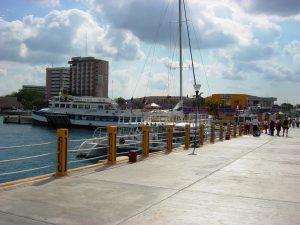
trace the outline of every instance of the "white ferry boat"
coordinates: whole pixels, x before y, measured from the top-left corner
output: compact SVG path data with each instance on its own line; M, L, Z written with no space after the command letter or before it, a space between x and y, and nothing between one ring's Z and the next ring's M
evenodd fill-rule
M56 127L100 127L117 126L128 125L128 123L132 123L137 124L143 122L143 113L139 110L119 110L116 102L111 99L107 98L85 97L68 96L55 96L49 102L49 108L45 108L32 111L32 125L40 125Z

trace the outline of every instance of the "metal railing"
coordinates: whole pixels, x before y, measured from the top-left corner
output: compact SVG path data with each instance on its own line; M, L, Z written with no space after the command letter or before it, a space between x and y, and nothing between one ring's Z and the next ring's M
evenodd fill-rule
M148 126L146 125L134 132L127 133L118 132L116 128L111 131L108 127L106 134L102 131L100 136L93 135L93 138L88 139L68 140L68 130L59 128L56 142L49 142L26 145L0 147L0 183L45 174L56 174L57 176L66 175L68 169L78 168L101 162L116 163L116 158L122 156L128 156L131 151L136 151L137 155L141 155L145 157L152 153L165 151L170 152L175 148L183 148L187 149L195 145L198 146L209 143L213 144L218 141L223 141L242 136L244 131L244 124L204 124L200 123L195 126L188 124L182 129L178 129L172 125ZM58 135L61 129L64 132L62 136ZM81 152L84 157L79 157Z

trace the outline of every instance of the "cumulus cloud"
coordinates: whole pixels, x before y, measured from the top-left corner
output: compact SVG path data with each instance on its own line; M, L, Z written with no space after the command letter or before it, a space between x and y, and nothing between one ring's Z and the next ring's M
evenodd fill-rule
M7 94L9 94L22 88L22 85L45 85L45 67L43 66L34 66L21 63L13 62L7 62L1 61L0 64L0 95Z
M261 13L273 15L278 15L284 17L288 16L299 15L300 13L300 1L298 0L275 0L269 1L265 0L235 0L236 2L241 4L242 7L246 10L252 13Z
M0 59L2 60L36 64L43 63L65 64L68 59L72 56L85 55L86 37L88 35L88 54L105 59L107 58L112 59L118 58L131 59L141 58L143 54L140 48L139 40L131 34L125 31L116 32L108 26L98 24L90 14L76 9L60 11L55 10L42 18L31 16L27 16L20 20L9 22L0 18L0 34L1 32L0 43L1 48Z
M160 0L148 1L132 0L126 1L122 0L118 1L109 1L111 0L97 1L92 1L92 5L98 14L104 15L107 20L113 27L130 31L142 41L150 43L156 42L163 45L168 46L170 42L170 37L174 39L173 41L176 42L178 34L178 1ZM236 34L227 29L223 29L226 24L223 20L227 20L230 19L232 11L227 7L210 9L210 14L217 14L218 18L213 18L206 14L206 5L201 5L196 1L191 1L189 6L187 9L188 15L188 19L190 23L190 29L195 34L190 36L194 48L200 47L203 48L212 48L221 47L232 44L239 42ZM197 17L193 18L192 24L190 15L197 10ZM197 33L201 33L201 36L195 37ZM187 28L183 27L184 31Z
M286 45L283 50L284 54L289 55L287 56L292 56L296 54L299 54L300 52L300 42L296 40L293 40L293 41Z

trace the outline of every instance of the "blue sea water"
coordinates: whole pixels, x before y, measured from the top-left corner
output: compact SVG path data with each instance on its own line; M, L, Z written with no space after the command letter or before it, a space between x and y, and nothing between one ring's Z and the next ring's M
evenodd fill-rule
M0 183L48 173L54 173L56 168L56 129L29 125L13 124L3 124L3 119L0 115ZM93 134L93 130L85 129L69 129L69 140L75 140L91 138ZM93 163L95 163L95 159L94 161L78 162L68 165L68 168L72 168ZM49 144L39 146L23 147L21 148L15 147L8 149L1 149L1 147L30 145L35 144L46 143L48 142L52 142ZM51 154L46 156L15 161L3 161L6 160L34 156L47 153ZM76 149L81 143L81 141L69 141L68 149ZM24 170L29 170L34 168L50 166L52 167L37 170L12 174L6 175L4 174ZM68 153L68 161L76 161L75 153Z

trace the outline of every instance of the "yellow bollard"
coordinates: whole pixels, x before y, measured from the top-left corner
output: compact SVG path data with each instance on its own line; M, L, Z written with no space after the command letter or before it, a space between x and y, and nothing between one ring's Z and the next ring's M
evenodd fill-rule
M144 157L148 157L149 155L149 127L148 125L144 125L142 128L142 135L143 133L142 142L143 140L142 145L142 156Z
M185 149L189 149L190 147L190 124L186 124L185 127Z
M107 163L110 164L115 164L116 162L116 141L117 127L113 126L107 128L108 136L108 159Z
M210 143L215 143L215 124L212 123L210 128L211 132L210 139Z
M67 175L67 158L68 140L68 129L57 129L57 155L56 172L56 176L63 176Z
M199 144L202 145L204 144L204 124L200 124L199 131Z
M222 141L223 141L223 123L220 123L219 137L219 140Z
M237 125L235 123L233 126L234 130L233 128L233 137L235 137L236 139L237 135Z
M227 125L226 136L226 140L230 140L231 136L231 125L229 122Z
M167 150L168 152L172 152L173 144L173 125L167 125Z

